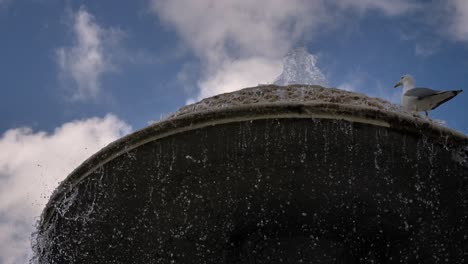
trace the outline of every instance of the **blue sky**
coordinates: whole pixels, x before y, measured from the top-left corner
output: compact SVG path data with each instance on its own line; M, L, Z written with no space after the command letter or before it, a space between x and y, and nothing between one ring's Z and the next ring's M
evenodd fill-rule
M468 1L460 0L435 1L337 0L270 0L260 1L238 0L145 0L123 1L0 0L0 113L0 228L0 263L21 263L31 255L26 248L34 217L38 216L52 190L71 170L104 145L173 111L189 102L213 95L263 83L270 83L281 73L281 58L292 48L305 45L310 52L318 56L319 67L326 76L330 86L349 89L372 96L378 96L398 104L400 91L392 88L402 74L412 74L417 86L439 89L465 89L468 82ZM451 128L468 134L467 104L468 95L466 91L429 114L432 118L444 121Z
M175 110L197 94L197 82L203 80L207 65L205 51L194 51L194 44L184 39L184 34L171 21L163 20L151 1L114 2L110 1L25 1L3 0L0 10L0 30L2 37L0 48L3 95L1 99L0 110L8 115L1 116L0 131L25 126L38 130L52 131L56 127L68 121L113 113L136 129L140 128L161 115ZM309 35L306 27L294 40L279 36L276 40L288 39L286 44L277 46L277 55L268 50L267 57L280 57L285 51L285 47L306 44L310 52L319 55L320 66L327 76L332 87L346 83L354 83L355 90L392 99L392 84L404 73L411 73L420 85L442 89L461 88L466 83L468 66L466 38L447 31L451 21L442 21L434 25L433 17L453 13L435 4L427 4L407 10L388 11L393 9L366 4L369 0L360 5L353 4L332 10L326 22L318 23L318 29L311 27ZM101 44L110 58L97 77L98 95L75 99L73 95L79 89L75 79L64 77L58 64L57 51L61 49L70 49L77 45L77 33L73 28L74 19L82 11L91 17L90 23L105 31L101 37ZM431 114L435 118L446 120L449 126L464 132L468 131L468 123L457 117L457 110L463 106L465 95L461 96ZM189 85L180 82L177 77L182 73L187 73ZM375 89L390 89L382 94L376 94ZM247 56L258 56L249 50ZM229 7L220 7L219 11L226 11ZM230 41L227 36L224 45L228 46ZM417 5L417 1L403 1ZM180 10L181 17L188 10ZM241 53L250 48L241 47ZM452 8L447 4L446 9Z

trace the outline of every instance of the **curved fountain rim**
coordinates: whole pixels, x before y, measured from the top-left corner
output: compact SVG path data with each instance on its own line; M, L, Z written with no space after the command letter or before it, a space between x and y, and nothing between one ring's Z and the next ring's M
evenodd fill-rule
M421 118L411 116L396 112L358 105L351 105L335 103L309 103L287 102L275 102L273 103L256 103L204 111L199 111L157 122L114 141L91 156L70 173L59 185L51 196L42 213L40 226L46 225L53 214L54 204L62 199L66 192L70 190L79 182L107 163L120 156L147 143L177 134L210 126L253 120L298 118L296 119L319 119L342 120L376 126L384 127L402 132L424 136L435 139L438 143L448 145L468 145L468 137L461 133Z

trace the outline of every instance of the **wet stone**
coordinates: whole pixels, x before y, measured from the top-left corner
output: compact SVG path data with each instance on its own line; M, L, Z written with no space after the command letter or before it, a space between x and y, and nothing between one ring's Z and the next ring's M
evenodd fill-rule
M110 159L79 177L75 175L73 184L65 183L48 205L39 227L35 249L38 263L464 263L468 261L468 169L454 156L461 157L460 151L421 134L407 133L389 128L341 120L306 118L270 118L217 124L198 128L150 141Z

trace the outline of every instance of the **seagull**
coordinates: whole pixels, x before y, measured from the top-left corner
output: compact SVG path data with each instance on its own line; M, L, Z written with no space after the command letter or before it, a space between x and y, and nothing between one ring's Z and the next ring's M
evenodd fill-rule
M394 88L401 86L403 86L403 92L401 98L401 104L405 110L419 112L424 111L427 118L428 112L430 110L436 109L437 107L451 99L463 91L462 90L439 91L426 88L415 88L414 85L413 78L409 75L403 75L398 83L395 84Z

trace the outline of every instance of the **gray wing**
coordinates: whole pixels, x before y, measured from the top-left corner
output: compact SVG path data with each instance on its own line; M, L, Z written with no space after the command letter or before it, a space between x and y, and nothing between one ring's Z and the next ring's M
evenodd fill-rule
M427 88L413 88L405 93L404 95L407 96L413 96L418 98L419 99L420 99L438 94L440 93L440 91L434 90Z

